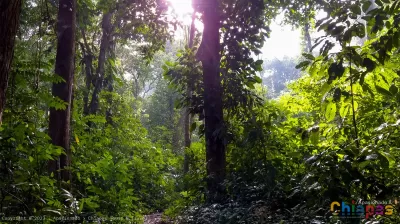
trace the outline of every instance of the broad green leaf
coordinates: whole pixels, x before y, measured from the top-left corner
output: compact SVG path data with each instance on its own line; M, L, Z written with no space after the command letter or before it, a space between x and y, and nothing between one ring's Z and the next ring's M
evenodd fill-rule
M376 90L380 93L386 96L391 97L393 96L391 92L388 90L378 85L375 85Z
M373 98L375 94L374 93L371 88L367 83L363 83L362 86L362 88L364 92L368 92Z
M299 69L303 69L312 63L309 61L304 61L302 62L295 66L297 67L294 68Z
M389 163L389 168L393 168L396 164L396 160L392 154L385 152L381 153L381 155L385 157Z
M333 120L335 118L336 112L336 103L331 102L330 101L326 107L325 115L325 119L326 118L328 122Z
M182 191L184 192L180 192L181 195L186 198L187 197L189 196L187 191Z
M369 160L365 160L367 161L364 161L360 163L359 162L358 168L361 170L363 170L366 166L370 164L372 162Z
M302 56L309 60L313 61L315 58L312 54L308 53L303 53Z
M254 63L257 65L262 65L263 64L263 60L258 60Z
M330 84L326 82L322 85L321 90L321 92L319 92L323 95L324 95L329 91L331 86L330 85Z
M260 77L256 76L254 78L257 83L262 83L262 79Z
M344 104L346 105L342 105L339 112L341 117L344 118L346 117L350 109L350 104Z
M170 61L166 61L165 64L166 65L170 67L173 67L174 66L174 62Z
M353 108L354 106L354 111L357 111L359 106L358 102L356 101L354 101Z
M314 131L316 132L311 132L310 137L310 138L312 144L317 145L319 142L319 131Z

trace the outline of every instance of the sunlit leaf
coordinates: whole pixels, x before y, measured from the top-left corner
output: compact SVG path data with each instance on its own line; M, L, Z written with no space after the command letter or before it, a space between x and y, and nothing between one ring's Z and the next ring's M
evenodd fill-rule
M327 106L326 105L325 118L326 118L328 122L333 120L335 118L336 114L336 104L332 102L329 102Z

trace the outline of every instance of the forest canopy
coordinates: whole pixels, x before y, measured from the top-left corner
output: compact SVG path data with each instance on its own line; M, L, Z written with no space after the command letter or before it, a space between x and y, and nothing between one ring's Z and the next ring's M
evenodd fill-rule
M193 0L185 2L178 0L1 0L0 8L0 223L295 223L399 223L400 160L400 0ZM270 27L278 16L281 23L301 31L300 56L264 60L265 44L275 31Z

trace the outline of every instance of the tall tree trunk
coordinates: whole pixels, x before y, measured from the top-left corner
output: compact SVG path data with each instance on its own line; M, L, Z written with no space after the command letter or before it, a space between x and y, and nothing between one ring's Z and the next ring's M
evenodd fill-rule
M138 78L136 79L135 80L135 99L137 100L139 96L140 91L139 90L139 82Z
M112 69L111 66L113 65L109 65L109 73L106 80L107 92L108 90L109 94L107 98L107 101L108 107L106 111L106 119L107 123L112 125L113 124L112 117L112 108L113 102L112 95L111 95L114 91L114 82ZM116 45L115 41L112 41L111 39L110 44L109 52L109 56L108 58L116 60L115 59L115 51Z
M83 103L84 101L83 110L83 114L88 116L89 112L89 95L92 82L93 72L93 55L91 51L88 43L87 43L85 31L81 28L81 32L84 42L84 44L81 43L81 47L83 54L83 59L85 66L85 87L86 87L83 94Z
M110 95L107 96L107 101L108 107L106 111L106 120L108 124L113 124L112 117L112 108L113 102L111 93L112 94L114 92L113 83L114 81L111 73L107 78L106 82L107 84L107 91L108 91Z
M189 156L186 152L186 149L190 148L191 144L190 123L190 112L189 108L185 108L184 119L184 145L185 149L184 158L184 173L186 174L189 170L189 166L190 160ZM195 25L196 11L194 11L192 15L192 21L190 29L188 44L188 47L191 49L193 46L195 31ZM191 98L192 92L189 84L188 82L187 89L187 96Z
M207 176L208 175L207 181L208 195L207 200L210 202L218 202L222 200L225 193L225 188L221 185L225 177L225 168L226 160L224 138L224 127L222 101L222 92L220 72L220 37L219 33L220 25L220 11L218 1L212 0L204 0L203 9L203 21L204 27L202 43L198 52L198 57L202 63L203 71L204 93L205 134L206 144Z
M4 109L6 101L6 92L8 84L8 79L11 68L11 66L14 50L14 46L16 33L18 29L22 0L0 0L0 38L1 42L0 47L0 125L2 122L2 116Z
M190 160L189 156L186 152L186 149L190 148L190 146L192 142L190 134L190 112L189 108L185 108L185 115L184 113L185 118L183 128L184 126L185 134L185 156L183 166L183 172L185 173L189 172L189 166ZM191 48L193 47L194 36L196 28L195 25L196 15L196 11L193 11L192 18L192 23L190 26L189 40L188 47ZM188 97L191 97L192 93L190 89L189 82L188 84L186 93Z
M57 50L55 66L55 73L63 78L66 82L58 83L54 83L52 87L52 94L68 104L66 110L57 110L54 108L50 108L49 129L49 133L53 144L64 148L65 155L60 155L59 164L55 161L49 161L49 172L55 172L59 169L61 169L61 177L64 181L68 181L70 178L69 172L65 168L70 165L70 120L72 97L72 88L74 73L75 40L76 12L76 0L59 0L59 6L57 28L57 38L58 36Z
M189 48L192 48L193 47L195 34L196 29L195 25L196 15L196 11L194 10L192 14L192 18L190 30L189 36L189 40L188 44Z
M184 111L183 115L184 117L184 149L185 147L184 156L184 171L185 175L188 171L189 172L190 159L190 155L187 153L187 149L190 148L191 144L190 127L190 114L189 110L185 108Z
M100 51L98 61L98 66L96 70L95 84L94 89L92 94L92 98L90 104L89 113L94 115L97 111L99 107L99 94L103 86L104 79L105 73L105 63L108 50L109 52L111 38L112 26L111 22L112 14L113 13L109 12L105 14L104 15L102 21L102 28L103 32L100 47Z
M310 32L310 25L309 20L307 20L304 25L304 30L303 28L305 43L305 52L307 52L307 53L311 51L312 46L312 42Z
M177 154L180 153L180 149L182 149L183 143L182 145L181 138L184 130L183 129L184 125L183 127L185 117L184 112L186 111L181 111L181 113L175 113L177 114L179 118L174 124L172 142L173 148L173 152ZM175 122L175 118L174 121Z
M90 90L92 79L92 55L88 54L89 55L84 55L85 71L86 76L85 79L85 87L86 87L83 94L84 94L83 97L84 104L83 113L84 115L88 115L89 113L89 98Z

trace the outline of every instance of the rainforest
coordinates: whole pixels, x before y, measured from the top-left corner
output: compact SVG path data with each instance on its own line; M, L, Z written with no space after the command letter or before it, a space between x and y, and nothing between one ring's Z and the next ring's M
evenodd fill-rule
M400 223L400 36L400 0L0 0L0 223L102 223L187 224L301 223L322 224L344 223L357 224Z

